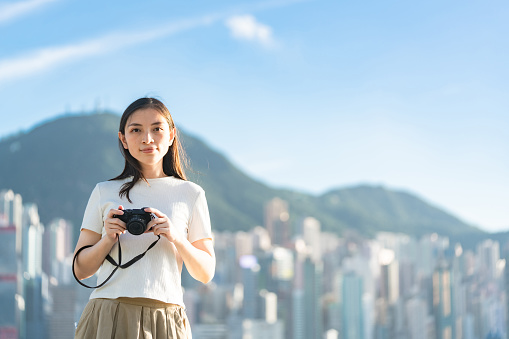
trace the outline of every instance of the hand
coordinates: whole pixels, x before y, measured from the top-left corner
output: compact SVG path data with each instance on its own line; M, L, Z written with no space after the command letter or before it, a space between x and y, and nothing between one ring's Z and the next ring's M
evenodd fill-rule
M118 237L126 232L126 225L123 221L118 218L115 218L114 215L120 215L124 214L123 209L124 209L121 204L118 209L112 209L108 212L107 217L104 223L104 226L107 237L114 242L118 241Z
M171 225L169 218L164 214L158 210L154 208L145 208L144 211L147 212L152 213L157 217L148 223L147 227L147 231L144 233L152 232L156 235L160 235L164 236L171 242L179 242L183 240L183 236L179 230Z

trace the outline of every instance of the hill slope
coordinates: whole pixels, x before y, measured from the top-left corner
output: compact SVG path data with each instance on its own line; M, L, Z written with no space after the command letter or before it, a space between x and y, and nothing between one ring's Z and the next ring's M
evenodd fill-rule
M287 190L275 189L251 178L237 168L222 155L211 149L199 139L181 131L182 141L190 159L193 172L188 172L190 179L203 187L206 191L214 230L247 230L263 223L263 208L266 202L275 197L279 197L288 201L293 220L310 215L321 221L323 229L340 234L345 228L352 228L367 236L379 231L403 232L414 236L436 231L444 235L484 234L479 230L470 226L453 216L407 192L399 192L382 187L360 186L334 190L318 196ZM118 149L117 135L119 116L111 113L64 116L40 125L25 133L12 136L0 141L0 189L9 188L22 195L25 202L37 203L42 221L46 223L56 216L71 220L78 229L90 193L97 182L107 180L117 175L123 169L123 160Z

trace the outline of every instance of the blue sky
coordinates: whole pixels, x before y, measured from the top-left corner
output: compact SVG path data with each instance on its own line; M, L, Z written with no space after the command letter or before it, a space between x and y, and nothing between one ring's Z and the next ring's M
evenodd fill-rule
M333 188L366 183L410 191L468 222L489 231L509 230L509 162L508 109L509 3L502 1L483 3L476 1L336 1L330 0L298 1L118 1L25 0L0 3L0 138L67 112L89 112L97 108L122 112L129 103L141 96L157 96L167 104L179 126L204 140L252 176L273 186L291 188L317 194Z

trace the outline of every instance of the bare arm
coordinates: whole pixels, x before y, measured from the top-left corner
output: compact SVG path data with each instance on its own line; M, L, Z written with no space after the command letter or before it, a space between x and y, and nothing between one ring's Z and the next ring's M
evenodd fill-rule
M211 281L215 272L216 259L211 239L201 239L192 243L185 239L176 242L175 240L174 244L182 258L190 275L197 280L203 283L207 283Z
M119 235L125 232L125 224L119 218L113 218L113 214L123 214L121 205L118 210L109 210L108 217L105 221L106 236L103 237L99 234L93 231L86 229L82 229L74 252L74 256L78 250L84 246L88 245L92 245L92 247L82 250L76 260L74 269L77 277L81 280L88 278L97 272L100 267L113 246L118 240L118 235Z
M207 283L211 281L215 272L216 261L212 241L213 240L208 238L198 240L192 243L189 242L185 236L174 227L171 226L170 221L168 217L155 208L146 208L145 211L153 213L158 217L147 226L156 235L160 235L165 236L168 240L174 244L191 276L202 283Z

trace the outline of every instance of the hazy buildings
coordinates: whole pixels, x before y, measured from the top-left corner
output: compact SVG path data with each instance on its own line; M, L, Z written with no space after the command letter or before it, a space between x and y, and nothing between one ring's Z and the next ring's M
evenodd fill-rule
M317 219L307 216L290 218L288 204L279 198L268 202L265 211L266 225L253 227L251 231L214 233L214 242L217 264L214 280L205 286L184 273L182 281L185 289L184 299L194 338L234 339L261 338L288 339L307 338L348 339L468 339L507 338L508 272L500 255L500 245L493 240L482 241L474 250L465 249L459 244L450 245L448 238L433 233L417 239L405 235L382 232L372 239L366 239L353 232L345 232L344 236L323 232ZM21 197L10 191L1 191L0 200L0 338L72 338L75 324L90 292L77 284L71 276L72 228L65 220L57 219L47 225L40 224L36 206L22 203Z
M72 297L75 292L75 284L71 285L70 273L71 233L71 226L62 221L46 229L40 222L37 206L33 204L23 204L21 196L10 191L0 191L0 251L2 255L2 264L0 264L0 288L2 305L0 313L0 338L17 338L22 339L41 338L71 338L74 334L74 325L76 314L76 306ZM57 316L66 321L52 326L52 322L57 321ZM60 288L54 288L60 284Z

